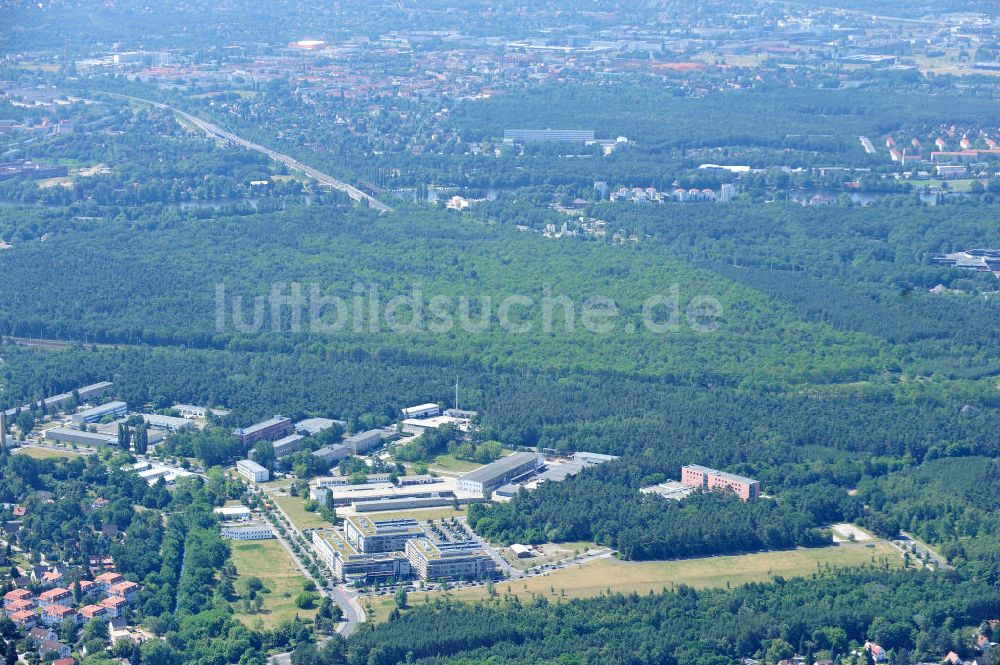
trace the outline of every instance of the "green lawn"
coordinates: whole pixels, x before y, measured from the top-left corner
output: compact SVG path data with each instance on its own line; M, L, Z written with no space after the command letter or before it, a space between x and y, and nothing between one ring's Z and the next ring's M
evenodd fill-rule
M842 567L886 564L896 567L902 566L902 555L888 543L880 541L873 543L842 544L830 547L669 561L631 562L609 558L599 559L583 565L577 564L545 576L495 584L498 595L513 594L524 600L534 595L546 596L553 599L591 597L607 592L640 593L657 592L682 584L698 588L717 588L771 580L778 575L786 578L809 575L824 567ZM453 600L471 602L483 599L488 594L484 586L452 591L409 594L409 604L416 605L423 603L426 596L432 598L446 594ZM394 606L392 597L377 597L371 601L375 620L384 620Z
M438 456L428 463L428 469L446 472L450 474L459 473L466 473L484 466L483 464L459 459L450 454L445 454ZM504 448L501 455L505 457L513 454L515 451Z
M303 610L295 606L295 597L303 591L303 583L307 580L296 567L287 552L276 539L258 541L235 541L231 542L232 558L239 574L236 584L237 593L242 593L244 580L252 576L259 577L267 591L263 593L264 601L261 613L245 613L240 600L232 604L237 617L248 626L260 620L266 628L273 628L283 621L292 619L297 615L304 618L313 618L317 609Z
M296 497L288 495L278 496L272 495L272 499L277 503L296 527L300 530L316 528L329 527L330 525L317 513L306 511L304 507L304 499L301 497Z
M428 464L428 469L432 471L442 471L450 474L459 473L465 473L476 469L484 465L474 462L460 460L449 454L445 454L437 457Z
M27 447L23 447L18 450L17 454L25 455L40 460L45 459L78 457L83 454L75 452L69 450L56 450L45 448Z

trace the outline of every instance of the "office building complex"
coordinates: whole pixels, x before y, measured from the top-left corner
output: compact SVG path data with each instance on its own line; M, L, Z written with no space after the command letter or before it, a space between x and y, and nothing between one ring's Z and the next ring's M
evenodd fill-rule
M681 482L685 485L692 487L708 489L725 489L733 491L741 499L745 501L758 498L760 494L760 483L756 480L698 465L686 465L681 468Z
M292 434L293 430L292 421L288 418L277 415L269 419L244 428L234 429L233 434L244 446L248 447L262 440L272 440Z
M362 553L384 552L402 550L407 540L423 536L424 532L414 519L402 519L374 521L363 515L355 515L344 518L344 530L346 539L349 544Z
M335 577L340 581L351 583L365 583L375 579L397 578L401 579L410 575L411 569L407 557L400 551L369 553L361 553L338 532L331 529L313 531L311 536L313 547L318 555L334 572Z
M479 494L483 494L523 476L534 474L542 464L544 458L540 453L520 452L500 459L481 468L464 475L459 480L457 484L458 489Z
M424 580L472 579L476 580L494 576L495 563L488 553L477 543L466 542L460 543L435 543L426 538L409 539L405 545L406 556L414 573Z

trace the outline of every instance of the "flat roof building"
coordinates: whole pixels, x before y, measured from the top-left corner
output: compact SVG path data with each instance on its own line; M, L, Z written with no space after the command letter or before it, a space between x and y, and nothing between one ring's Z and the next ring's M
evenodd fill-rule
M654 494L667 499L679 500L685 498L695 491L697 487L674 480L669 480L659 484L647 487L641 488L640 492L647 495Z
M123 416L127 414L127 403L122 401L113 401L73 414L71 417L73 423L78 426L87 423L93 423L98 421L107 416L118 417Z
M540 453L524 452L519 452L501 459L462 476L458 481L457 486L460 490L481 494L508 483L518 478L535 473L542 464L544 459Z
M327 465L331 465L335 462L350 457L352 453L350 446L343 444L331 444L318 449L312 452L312 455Z
M374 521L363 515L347 516L344 521L344 531L347 542L357 550L364 553L395 551L402 550L407 540L424 536L424 533L415 519L402 519Z
M335 577L341 581L351 583L363 583L375 579L397 578L402 579L410 575L411 569L407 557L400 551L365 553L360 552L354 547L338 532L332 529L313 530L311 538L314 549L318 555L334 572Z
M723 489L733 491L740 499L745 501L758 498L760 494L760 485L759 481L747 477L729 473L698 465L684 465L681 470L681 482L686 485L697 488L712 489Z
M141 416L149 428L169 432L174 432L181 431L193 428L192 422L186 418L168 416L156 414L141 414Z
M295 423L294 428L296 432L305 436L314 436L336 425L343 427L347 424L343 421L324 418L308 418Z
M84 401L101 395L112 387L113 383L105 381L81 387L76 390L80 400ZM45 398L41 401L47 409L57 409L63 407L73 399L73 392L66 392ZM12 416L18 411L15 407L4 412L8 418ZM20 408L23 410L32 410L37 404L37 402L32 404L24 405Z
M112 445L117 445L117 436L103 433L87 432L82 430L70 428L57 427L45 430L45 439L51 441L68 444L74 444L92 447L102 447Z
M396 479L400 487L406 486L431 484L437 482L436 478L428 474L417 474L419 475L405 476L400 476Z
M438 415L436 416L421 418L409 418L405 419L400 423L399 428L401 431L417 435L422 435L426 430L438 429L447 425L457 426L468 422L448 415Z
M230 521L246 521L250 520L252 516L252 512L248 507L241 505L219 507L213 508L213 513L219 516L221 520Z
M263 524L254 524L243 526L223 526L220 530L220 536L227 539L244 541L270 539L274 538L275 536L271 527Z
M249 480L255 483L266 482L269 480L269 473L268 469L251 460L241 460L236 463L237 472Z
M293 427L291 419L276 415L271 418L244 428L233 429L233 435L245 446L251 446L260 440L273 440L293 433Z
M304 436L296 433L281 438L273 442L273 446L275 457L279 459L299 450L301 450L304 444Z
M440 413L440 409L438 405L433 403L427 403L411 407L401 409L402 416L404 419L413 418L425 418L435 416Z
M561 129L505 129L503 136L504 142L586 142L595 140L595 132L591 130Z
M435 498L441 502L435 505L446 505L457 500L453 485L446 483L436 483L406 487L397 487L388 483L375 483L373 484L328 486L322 487L313 485L310 489L310 497L323 504L328 501L328 495L332 495L332 505L337 508L372 501L381 501L391 499ZM460 499L460 503L469 503L469 499Z
M387 473L373 473L364 475L364 482L360 483L351 483L353 476L347 476L339 475L318 477L313 480L311 484L316 488L320 488L341 487L353 484L361 485L382 484L387 484L391 482L391 474Z
M405 550L412 572L424 580L483 579L494 575L495 563L487 551L478 543L435 543L426 538L417 538L406 541Z
M182 417L189 418L204 418L210 413L215 416L222 417L229 415L230 411L226 409L217 409L194 405L184 404L175 404L172 408L181 414Z
M345 439L344 444L348 446L352 453L356 455L364 454L377 447L383 442L387 435L385 431L381 429L373 429L357 433Z

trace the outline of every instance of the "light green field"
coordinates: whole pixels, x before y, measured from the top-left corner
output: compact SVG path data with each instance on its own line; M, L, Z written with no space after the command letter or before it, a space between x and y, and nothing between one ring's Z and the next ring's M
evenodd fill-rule
M460 460L449 454L438 456L428 464L428 469L452 473L465 473L476 469L484 465L478 463Z
M18 449L18 454L25 455L40 460L44 459L69 458L82 456L81 453L74 452L69 450L55 450L46 448L26 447Z
M733 587L752 582L766 582L778 576L786 578L809 575L825 567L848 567L886 564L893 567L902 567L902 555L888 543L881 541L873 543L857 543L817 548L669 561L631 562L609 558L599 559L583 565L577 564L541 577L495 584L497 595L513 594L525 601L533 596L545 596L551 599L593 597L607 592L638 593L658 592L682 584L697 588ZM445 592L411 593L408 600L410 605L421 605L424 599L447 596L455 601L474 602L488 596L483 586ZM374 620L384 620L395 605L390 595L372 599Z
M272 500L278 504L292 522L294 526L300 530L326 527L331 526L317 513L306 511L304 507L304 500L302 497L284 496L272 496Z
M450 454L445 454L438 456L428 463L428 469L432 471L436 470L451 473L465 473L479 468L485 465L475 462L459 459ZM515 451L504 448L501 454L505 457L514 454Z
M947 184L950 191L957 192L967 192L971 191L972 184L978 179L969 178L967 179L956 179L942 180L938 179L924 180L917 180L911 181L914 186L920 187L927 186L933 189L941 188L943 184Z
M313 618L317 609L304 610L295 606L295 597L303 591L303 583L307 580L297 569L287 552L278 541L273 539L258 541L235 541L231 543L232 559L241 578L255 576L261 579L268 592L263 594L264 602L261 613L251 614L243 612L241 600L232 604L237 617L249 627L260 620L266 628L273 628L283 621L292 619L297 615L303 618ZM236 583L237 593L241 590L240 579Z

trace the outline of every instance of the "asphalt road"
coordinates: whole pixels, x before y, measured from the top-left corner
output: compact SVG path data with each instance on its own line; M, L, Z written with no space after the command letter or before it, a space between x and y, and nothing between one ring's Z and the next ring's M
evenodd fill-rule
M208 134L248 149L264 154L274 160L284 164L289 168L304 174L320 183L346 193L352 200L365 202L372 208L382 212L393 212L391 207L352 185L332 177L287 155L244 139L216 125L181 110L159 102L115 93L106 93L112 96L147 104L172 112Z

